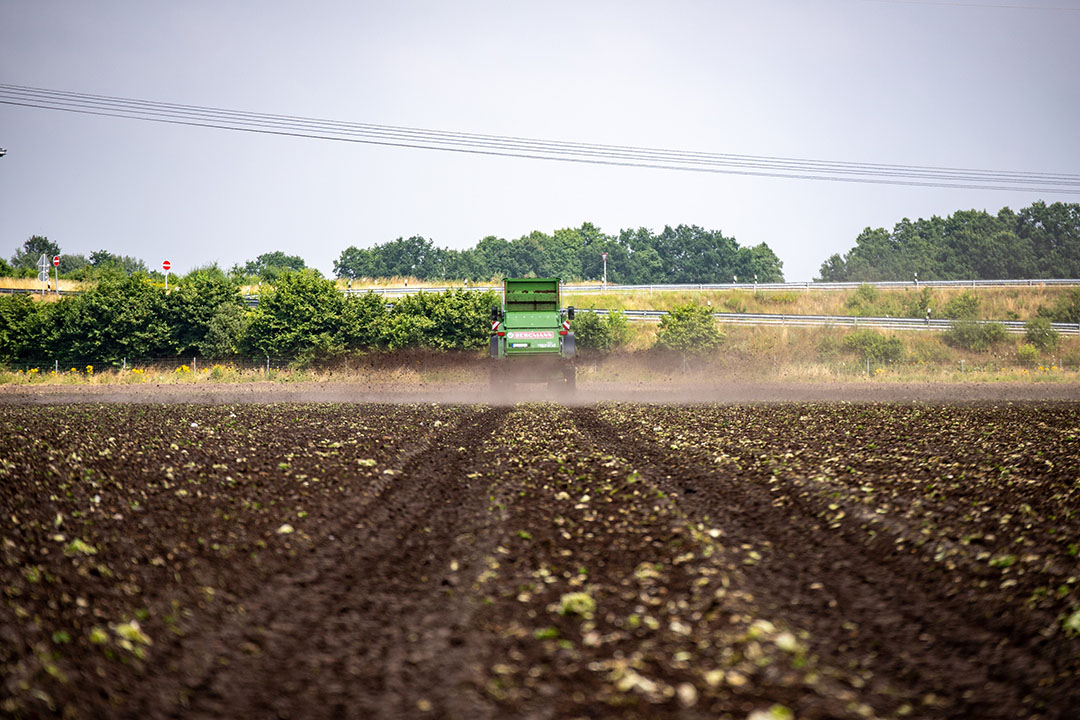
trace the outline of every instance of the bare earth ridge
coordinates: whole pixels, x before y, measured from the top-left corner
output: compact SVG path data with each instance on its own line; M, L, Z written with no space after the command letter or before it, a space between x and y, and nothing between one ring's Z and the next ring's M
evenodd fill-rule
M520 401L549 400L575 405L609 402L684 403L809 402L970 402L1039 400L1044 401L1080 401L1080 383L876 383L836 382L806 383L737 381L708 383L668 382L626 382L582 383L573 395L552 393L541 385L520 384L508 392L496 393L485 384L405 384L350 382L261 382L226 384L201 383L197 384L77 385L0 385L0 404L62 404L83 402L104 403L201 403L352 402L404 403L431 402L512 404Z

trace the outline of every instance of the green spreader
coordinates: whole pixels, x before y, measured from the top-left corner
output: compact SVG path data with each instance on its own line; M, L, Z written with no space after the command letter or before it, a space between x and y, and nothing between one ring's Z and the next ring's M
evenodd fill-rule
M574 333L570 330L570 321L574 316L574 308L561 309L560 282L558 278L504 279L502 306L492 307L491 314L490 354L493 359L491 378L494 385L523 381L544 381L570 389L576 386Z

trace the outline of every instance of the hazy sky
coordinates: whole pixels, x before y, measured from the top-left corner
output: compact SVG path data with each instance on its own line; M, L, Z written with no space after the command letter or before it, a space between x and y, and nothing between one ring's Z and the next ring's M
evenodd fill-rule
M350 121L557 140L833 160L1066 173L1080 173L1080 2L1073 0L1006 0L975 3L844 0L714 0L710 2L360 2L3 0L0 4L0 82L179 103ZM343 249L420 234L443 246L467 248L486 235L513 237L593 222L605 231L685 223L721 230L744 244L768 243L783 261L787 280L811 280L827 255L848 250L862 228L964 209L1022 208L1035 200L1080 202L1080 195L923 188L729 176L473 156L175 126L0 105L0 241L6 258L31 234L46 235L72 254L103 249L140 257L156 268L167 257L179 272L215 261L226 267L272 249L300 255L327 274Z

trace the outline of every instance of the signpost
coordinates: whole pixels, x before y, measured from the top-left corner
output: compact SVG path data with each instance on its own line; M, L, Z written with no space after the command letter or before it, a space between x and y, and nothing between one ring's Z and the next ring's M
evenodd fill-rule
M606 289L606 262L608 255L607 251L602 253L603 267L603 276L602 291Z
M43 298L44 297L49 278L49 261L46 255L42 254L38 262L39 274L38 273L39 281L43 284L41 292Z
M168 292L168 278L169 272L171 268L171 263L167 260L162 262L162 267L165 273L165 288Z
M52 259L52 263L55 269L56 281L55 292L56 290L56 295L59 299L59 272L60 256L55 254Z

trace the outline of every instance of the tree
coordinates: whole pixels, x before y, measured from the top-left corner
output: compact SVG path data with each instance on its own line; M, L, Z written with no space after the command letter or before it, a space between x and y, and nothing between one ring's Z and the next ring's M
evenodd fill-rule
M45 303L36 303L26 294L0 296L0 363L8 363L14 361L24 355L28 343L31 339L30 330L32 324L30 318L38 313Z
M724 337L719 331L710 309L706 307L689 304L675 307L667 315L662 318L656 335L655 348L676 352L685 356L706 354L722 344Z
M52 257L60 254L60 247L46 237L34 235L27 239L14 255L11 260L12 267L18 270L36 270L41 256L45 255L51 261Z
M35 359L56 358L63 363L116 363L125 357L152 358L174 356L180 349L168 320L167 297L162 288L151 282L142 274L117 278L105 278L91 289L77 296L63 298L43 314L50 327L38 336L42 341L34 355Z
M1026 323L1025 328L1026 342L1042 351L1049 351L1055 348L1059 342L1060 336L1058 332L1052 327L1051 321L1046 318L1041 317L1033 319Z
M442 293L424 293L409 295L397 301L386 319L383 341L388 348L413 346L443 349L464 349L481 347L489 338L489 310L497 301L495 294L491 291L482 293L464 290L449 290Z
M81 254L62 254L60 258L59 272L65 276L75 273L81 274L90 263L86 256Z
M373 250L361 249L354 246L350 246L344 250L334 264L334 272L336 277L341 278L355 279L363 277L372 277L376 276Z
M171 285L166 304L166 318L175 339L178 354L198 353L203 345L212 324L217 317L218 331L224 332L226 327L223 323L235 321L236 317L234 311L223 309L227 306L243 307L243 301L236 283L215 265L193 270Z
M373 348L379 345L383 336L383 324L387 315L387 304L381 296L370 292L346 297L342 317L342 329L344 346L351 349Z
M782 263L766 244L743 248L732 238L694 226L668 227L658 236L645 228L621 231L618 237L607 236L587 221L577 228L562 228L551 234L535 231L510 241L494 236L486 236L473 248L461 250L440 248L424 238L416 236L362 249L352 246L343 251L335 265L335 273L340 277L363 277L413 276L423 279L486 279L498 277L557 277L565 281L580 279L600 280L604 272L603 254L607 253L607 278L611 283L729 282L734 274L751 281L756 274L761 282L782 281Z
M920 280L990 279L1072 277L1080 275L1080 204L1055 203L1049 206L1040 201L1016 214L1006 207L994 215L978 210L961 210L946 218L933 217L914 221L904 219L891 230L866 228L856 239L856 245L845 255L834 254L821 265L820 279L824 281L913 281L916 272Z
M120 266L120 258L106 250L102 249L91 253L89 257L89 264L96 268L111 266Z
M306 262L299 256L286 255L282 250L259 255L256 259L247 262L243 271L250 276L256 276L268 281L272 281L284 270L300 271L306 269Z
M239 356L249 322L248 314L242 306L232 303L226 303L215 309L197 346L198 354L209 359L218 360Z
M613 311L602 316L596 313L585 311L578 311L572 325L577 346L584 350L592 350L604 353L609 352L627 343L631 335L629 324L625 316L620 311Z
M284 271L278 277L276 286L263 286L257 307L252 315L246 340L246 349L256 354L291 358L304 363L319 355L332 354L343 350L342 319L345 299L330 280L324 279L311 269L298 272Z

